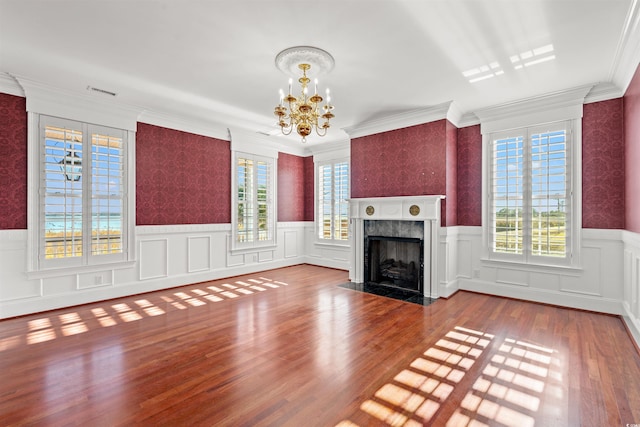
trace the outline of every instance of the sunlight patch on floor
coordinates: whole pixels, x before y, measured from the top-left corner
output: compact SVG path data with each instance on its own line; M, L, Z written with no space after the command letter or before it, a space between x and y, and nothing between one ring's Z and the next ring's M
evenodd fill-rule
M501 425L534 426L534 415L542 406L542 395L548 383L553 364L557 362L554 349L511 338L497 341L493 334L460 327L455 327L415 359L361 404L360 410L375 420L367 421L393 426L427 425L445 408L444 404L461 383L468 372L477 365L476 372L471 378L479 377L471 384L467 381L464 386L468 391L451 415L441 414L448 418L446 426L478 426ZM337 425L353 425L353 421L345 420Z
M208 285L204 282L197 287L147 298L136 299L131 305L125 302L109 304L88 309L90 313L83 318L79 312L72 311L55 316L38 318L27 321L24 333L0 338L0 352L18 347L22 345L31 345L45 342L63 337L76 335L88 332L93 326L109 327L124 323L134 322L147 318L165 315L170 309L185 310L191 307L195 308L254 294L278 288L289 284L262 277L237 280L234 284Z

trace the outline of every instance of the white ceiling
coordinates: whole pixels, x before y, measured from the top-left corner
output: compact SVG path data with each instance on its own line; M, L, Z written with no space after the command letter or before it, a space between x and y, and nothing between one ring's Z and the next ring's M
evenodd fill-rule
M335 138L345 134L340 129L353 128L367 122L452 101L461 113L471 114L474 110L589 84L598 84L608 92L622 94L637 63L626 59L637 46L635 0L250 0L121 0L0 0L0 72L70 91L86 94L88 85L117 93L117 102L140 107L148 111L263 132L275 129L274 109L280 88L286 88L288 78L273 65L277 52L295 45L310 45L329 51L335 59L335 69L320 80L320 87L330 86L336 115L329 135ZM552 44L553 51L521 62L553 55L556 59L516 69L511 57ZM498 75L471 84L468 80L488 73L465 77L462 72L493 64Z

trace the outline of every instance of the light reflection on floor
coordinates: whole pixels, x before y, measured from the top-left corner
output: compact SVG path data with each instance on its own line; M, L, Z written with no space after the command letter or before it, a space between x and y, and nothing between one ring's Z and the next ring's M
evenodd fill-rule
M439 425L454 426L486 426L490 425L521 426L534 426L534 414L540 409L543 395L550 379L554 377L552 366L558 362L553 349L512 338L496 342L494 335L461 327L455 327L413 361L360 405L359 420L363 412L369 421L363 425L418 426L435 422L434 417L445 416L446 420L437 419ZM460 403L450 415L439 413L448 399L474 365L483 367L477 378ZM348 419L336 424L340 427L352 427L359 425Z
M188 289L170 290L158 296L143 297L134 301L135 305L115 301L105 302L102 306L89 309L91 314L84 314L84 319L78 311L70 311L66 313L49 315L28 321L26 334L4 337L0 337L0 352L24 345L31 345L45 342L63 337L76 335L88 332L91 324L101 327L109 327L124 323L134 322L146 318L167 315L167 309L185 310L189 307L198 307L233 299L286 286L287 283L262 277L233 281L216 286L211 285L207 286L207 282L193 286ZM155 303L150 299L158 299Z

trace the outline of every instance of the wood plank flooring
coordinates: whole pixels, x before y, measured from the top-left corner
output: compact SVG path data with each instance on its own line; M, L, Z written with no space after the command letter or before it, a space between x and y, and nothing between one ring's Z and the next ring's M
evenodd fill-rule
M0 425L81 426L415 426L419 425L452 426L620 426L640 422L640 358L618 317L463 292L427 307L337 287L348 279L345 271L303 265L0 321Z

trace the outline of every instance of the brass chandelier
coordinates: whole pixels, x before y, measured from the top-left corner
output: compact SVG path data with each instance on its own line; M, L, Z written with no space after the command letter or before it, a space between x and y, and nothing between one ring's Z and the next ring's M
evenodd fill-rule
M291 134L294 128L302 138L304 144L307 138L314 130L318 136L325 136L330 126L330 120L335 117L332 111L334 107L330 102L330 91L326 88L326 99L318 94L318 82L317 77L314 82L313 94L309 93L311 79L306 75L314 64L319 72L325 72L331 69L334 63L333 58L327 52L317 48L306 46L301 46L287 49L279 53L276 59L276 66L284 72L289 73L296 67L302 72L302 76L297 80L300 84L300 93L298 97L294 96L292 92L293 79L289 78L289 90L286 96L281 88L279 104L274 108L274 113L278 120L278 125L285 136Z

